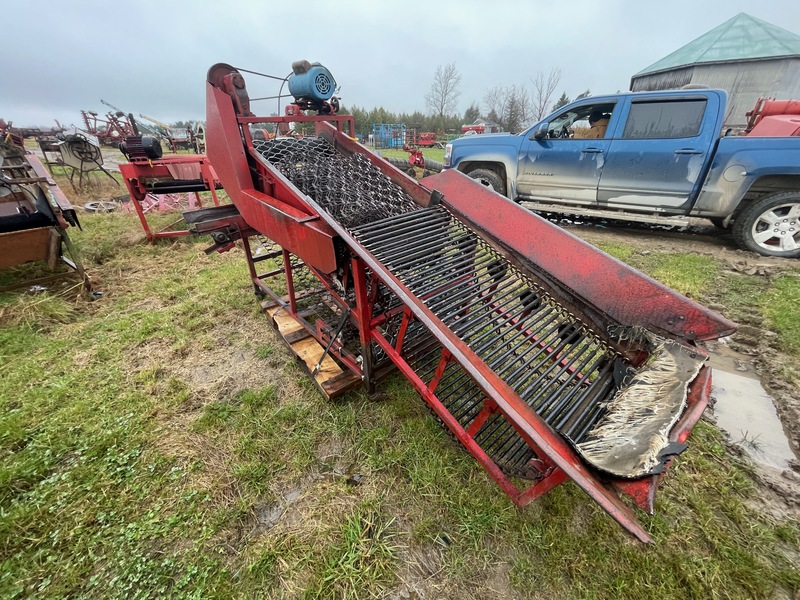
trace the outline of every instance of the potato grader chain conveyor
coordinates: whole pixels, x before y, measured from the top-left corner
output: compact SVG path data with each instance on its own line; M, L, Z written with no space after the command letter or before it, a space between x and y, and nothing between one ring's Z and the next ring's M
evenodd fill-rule
M219 251L242 239L254 287L274 325L326 396L332 397L363 384L371 393L376 383L395 369L404 375L443 424L518 506L523 506L569 478L641 542L651 539L622 495L652 515L655 490L674 456L678 454L708 402L711 380L705 352L694 343L731 334L736 325L618 261L457 172L448 171L416 181L354 141L353 120L324 105L313 117L291 104L286 116L254 117L241 72L220 63L210 69L207 85L207 153L233 204L185 214L193 232L211 234ZM284 132L291 121L313 123L314 136L281 136L253 141L252 125L271 122Z

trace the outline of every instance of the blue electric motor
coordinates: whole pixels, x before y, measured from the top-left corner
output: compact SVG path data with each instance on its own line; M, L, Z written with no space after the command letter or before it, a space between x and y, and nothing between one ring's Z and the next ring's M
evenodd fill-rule
M299 102L307 102L312 105L319 105L330 99L333 95L336 87L336 83L329 70L319 63L312 63L305 60L292 63L292 73L288 79L288 88L291 95Z

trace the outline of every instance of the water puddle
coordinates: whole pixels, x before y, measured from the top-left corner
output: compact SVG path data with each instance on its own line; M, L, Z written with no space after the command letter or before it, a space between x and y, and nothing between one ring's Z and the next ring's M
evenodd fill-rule
M791 461L797 460L791 449L774 405L773 399L768 395L755 375L747 366L747 362L730 356L721 356L712 352L710 363L713 369L711 395L717 399L713 409L719 427L728 433L732 441L742 448L755 462L781 470L789 469Z

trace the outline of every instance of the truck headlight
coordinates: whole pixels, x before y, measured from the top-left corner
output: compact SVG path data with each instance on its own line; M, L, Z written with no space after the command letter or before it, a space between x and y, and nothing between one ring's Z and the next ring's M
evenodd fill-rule
M450 167L451 165L452 144L448 143L445 147L445 151L444 164L445 167Z

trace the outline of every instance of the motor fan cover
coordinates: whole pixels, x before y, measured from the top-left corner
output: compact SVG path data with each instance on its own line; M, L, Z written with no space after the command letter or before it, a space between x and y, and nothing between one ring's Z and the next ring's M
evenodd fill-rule
M288 86L290 94L298 101L304 100L315 103L328 101L333 95L336 87L336 82L328 69L319 63L310 64L306 60L293 64L293 72L288 79Z

